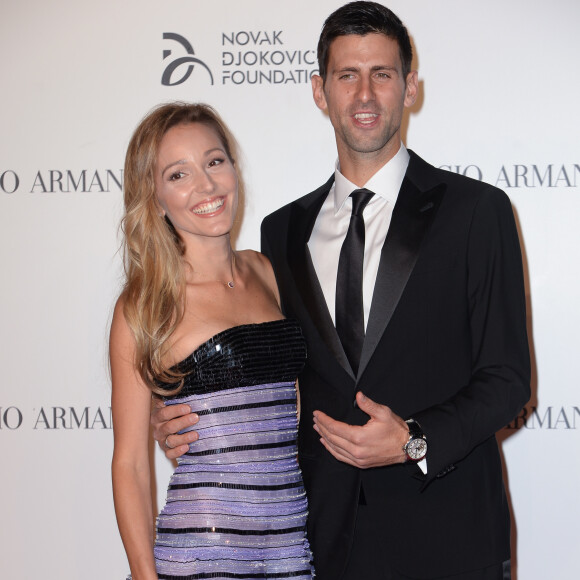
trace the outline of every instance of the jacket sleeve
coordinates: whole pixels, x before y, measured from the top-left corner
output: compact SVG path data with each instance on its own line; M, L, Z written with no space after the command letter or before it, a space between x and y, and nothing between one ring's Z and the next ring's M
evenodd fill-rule
M474 210L468 236L467 259L467 295L471 343L471 376L469 382L447 401L413 415L427 436L428 446L426 484L450 471L479 444L491 437L514 418L530 397L530 364L526 325L526 307L521 252L513 213L509 199L501 190L489 187L482 195Z

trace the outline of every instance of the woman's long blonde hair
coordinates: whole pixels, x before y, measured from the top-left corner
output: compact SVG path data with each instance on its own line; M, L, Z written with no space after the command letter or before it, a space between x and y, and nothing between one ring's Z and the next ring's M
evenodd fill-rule
M169 220L163 216L157 198L155 183L155 171L160 142L169 129L177 125L201 123L215 130L230 160L235 164L236 144L232 135L217 113L208 105L177 102L162 105L151 111L141 122L135 131L128 146L124 169L124 200L125 212L121 225L124 235L124 262L126 278L124 289L124 315L135 339L136 346L135 365L142 379L156 394L176 393L181 386L183 375L164 364L171 343L170 339L183 316L185 289L185 272L183 258L185 247L181 238ZM159 387L159 382L175 384L177 388L172 391Z

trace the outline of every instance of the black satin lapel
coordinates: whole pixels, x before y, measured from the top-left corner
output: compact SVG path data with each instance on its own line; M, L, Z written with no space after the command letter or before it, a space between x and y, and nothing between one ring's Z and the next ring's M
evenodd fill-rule
M318 277L317 277L307 245L305 261L307 274L304 279L304 286L300 287L300 291L311 318L323 340L337 361L354 380L355 377L347 358L337 333L324 296Z
M290 226L287 243L288 253L288 262L302 302L317 332L341 366L354 378L352 370L344 352L327 306L321 286L315 271L307 244L315 221L326 195L321 195L319 199L308 208L293 206L290 221Z
M405 177L396 202L387 236L381 252L381 256L361 358L359 372L360 377L368 363L396 308L417 260L422 242L436 214L445 191L445 185L441 184L426 192L422 192Z

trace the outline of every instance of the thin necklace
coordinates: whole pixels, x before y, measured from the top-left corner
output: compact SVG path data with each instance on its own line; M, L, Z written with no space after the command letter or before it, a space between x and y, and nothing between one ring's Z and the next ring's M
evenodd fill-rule
M226 283L225 284L229 289L233 289L235 288L234 279L234 274L235 262L236 256L234 251L232 250L231 272L232 279Z
M235 288L234 277L234 271L235 267L236 255L234 251L232 249L231 271L231 280L226 282L222 280L214 279L216 280L210 280L210 282L218 282L224 285L228 288L230 289L234 289ZM200 274L197 272L193 271L193 273L195 273Z

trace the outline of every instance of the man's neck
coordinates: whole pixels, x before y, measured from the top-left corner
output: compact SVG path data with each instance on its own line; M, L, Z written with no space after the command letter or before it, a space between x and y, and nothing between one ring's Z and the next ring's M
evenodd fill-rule
M384 166L396 155L400 148L400 138L393 147L386 147L379 151L367 153L354 152L350 149L338 147L338 155L341 174L358 187L363 187L371 178L372 176Z

